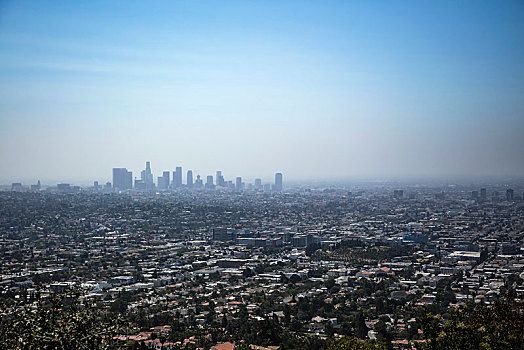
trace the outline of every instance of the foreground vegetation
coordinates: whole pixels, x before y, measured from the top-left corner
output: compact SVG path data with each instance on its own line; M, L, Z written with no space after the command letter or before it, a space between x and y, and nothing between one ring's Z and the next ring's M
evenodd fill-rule
M422 327L430 342L419 348L426 349L483 349L487 350L502 349L524 349L524 301L515 298L515 294L509 294L504 298L490 306L480 305L475 308L466 308L453 310L448 321L444 322L443 317L439 315L426 314L422 322Z
M123 318L98 313L79 290L73 290L44 300L37 295L33 302L22 306L3 306L0 327L0 342L5 349L100 349L123 348L146 348L143 343L118 342L114 340L115 335L124 332L129 332L134 326ZM513 294L509 293L502 299L492 305L471 305L452 310L445 316L425 312L419 321L427 341L414 344L418 349L442 350L447 349L522 349L524 342L524 302ZM270 319L258 321L251 319L245 309L241 309L236 317L229 324L226 320L220 327L208 329L212 338L203 343L204 348L209 348L213 342L229 340L241 345L240 349L248 349L247 344L268 345L279 345L281 350L292 349L336 349L347 350L351 349L374 350L391 348L391 343L361 339L355 336L333 334L327 337L312 336L298 336L287 328L276 319ZM187 329L180 323L174 321L170 337L185 336ZM364 332L360 337L367 338Z
M80 304L80 298L84 294L79 290L73 290L44 300L37 294L35 300L31 303L21 306L16 305L8 308L3 305L0 311L2 316L0 323L0 340L1 348L8 349L107 349L113 348L111 339L125 328L125 322L119 317L108 319L101 314L86 300Z

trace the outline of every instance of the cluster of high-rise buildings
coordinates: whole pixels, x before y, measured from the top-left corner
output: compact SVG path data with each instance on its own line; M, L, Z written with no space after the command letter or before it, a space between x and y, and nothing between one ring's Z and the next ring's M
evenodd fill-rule
M484 202L488 200L488 194L486 188L481 188L480 191L474 190L471 193L471 199L476 200L474 201ZM507 201L512 201L515 199L514 190L510 188L509 187L506 191L505 196ZM498 191L493 191L491 194L491 201L498 201L500 198L500 192Z
M236 177L235 181L225 179L221 171L217 171L215 177L208 175L204 181L198 174L194 180L192 170L188 170L186 174L186 182L183 184L182 167L176 167L174 171L163 171L162 176L158 176L155 184L150 162L147 160L145 169L141 171L140 178L135 178L133 183L132 172L124 168L113 168L113 182L112 187L117 190L166 190L182 188L197 189L206 189L225 188L235 190L239 190L272 191L281 192L283 188L283 178L282 173L275 173L275 180L273 184L263 184L260 178L255 179L254 183L245 184L242 180L242 177Z

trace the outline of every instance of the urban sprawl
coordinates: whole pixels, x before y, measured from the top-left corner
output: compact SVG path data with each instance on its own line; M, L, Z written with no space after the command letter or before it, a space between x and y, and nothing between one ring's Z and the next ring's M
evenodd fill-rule
M122 315L133 325L113 337L111 343L132 348L177 349L237 349L244 344L255 350L286 348L286 334L297 342L310 337L321 339L344 335L387 343L389 347L411 348L428 341L429 335L422 330L421 315L425 312L442 315L464 304L492 304L509 291L523 293L524 263L522 235L524 231L524 188L521 183L438 184L363 183L358 185L284 186L281 172L270 185L257 178L253 184L244 184L241 178L227 182L220 172L203 180L187 171L186 183L182 183L182 168L163 173L154 184L149 161L140 178L132 182L132 174L124 168L113 168L113 183L83 187L66 184L47 187L38 184L27 187L15 182L8 190L0 192L0 298L3 304L13 308L34 302L35 294L44 299L73 288L82 288L81 300L104 313Z

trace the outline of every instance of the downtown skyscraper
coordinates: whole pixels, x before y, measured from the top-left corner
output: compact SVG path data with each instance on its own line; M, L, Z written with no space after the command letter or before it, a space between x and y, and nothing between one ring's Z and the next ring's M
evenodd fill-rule
M282 173L277 173L275 174L275 178L274 191L281 192L283 188L283 178Z
M121 190L125 190L132 189L132 172L126 170L128 169L124 168L113 168L113 188L116 189Z
M186 179L186 183L188 188L194 187L193 186L193 174L192 170L188 170L187 172Z
M173 188L177 188L182 187L182 167L176 167L176 169L173 173L173 180L172 185Z

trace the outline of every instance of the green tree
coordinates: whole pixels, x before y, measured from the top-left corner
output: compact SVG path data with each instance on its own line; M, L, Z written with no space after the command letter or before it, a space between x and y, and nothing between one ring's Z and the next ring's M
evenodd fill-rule
M386 345L379 343L373 343L369 341L365 341L354 337L342 336L344 337L335 337L331 338L328 342L327 350L386 350Z
M386 323L381 318L375 325L374 329L377 333L377 340L387 344L391 344L392 336L388 330L387 327Z
M363 339L367 338L368 330L368 329L365 323L365 318L362 312L363 311L359 311L355 321L355 334L358 338Z
M524 342L524 301L518 299L512 294L508 294L505 298L491 305L479 305L473 310L463 309L451 312L449 320L445 323L441 316L436 316L426 313L421 319L422 328L425 334L431 341L427 344L418 347L424 349L482 349L486 350L497 349L522 349Z
M53 296L49 301L45 301L38 296L32 305L9 307L0 306L0 313L4 315L0 323L0 343L3 349L106 349L110 348L114 336L125 326L125 322L120 318L111 319L105 323L101 321L101 316L91 304L86 301L82 306L78 301L83 292L79 290L72 290L60 295Z

